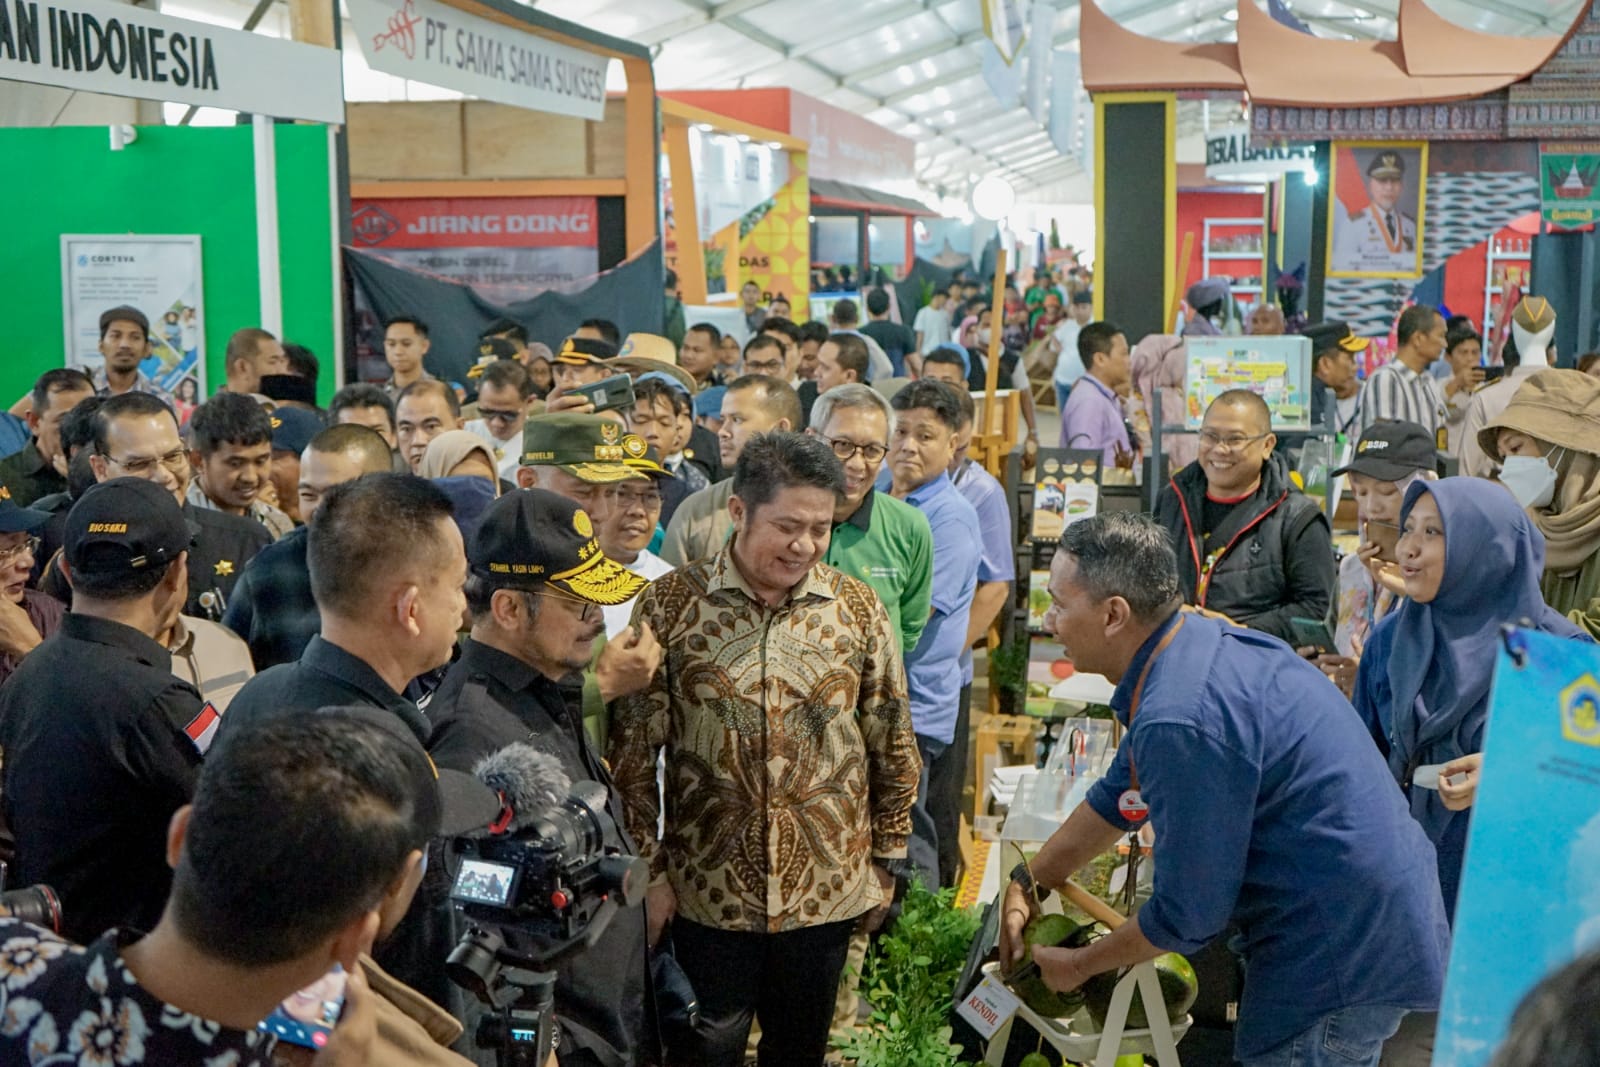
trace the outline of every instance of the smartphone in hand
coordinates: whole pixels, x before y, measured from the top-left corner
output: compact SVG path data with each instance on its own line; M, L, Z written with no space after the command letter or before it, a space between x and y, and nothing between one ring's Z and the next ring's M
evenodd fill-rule
M292 995L281 1003L257 1028L262 1031L273 1035L280 1040L312 1049L320 1049L325 1046L343 1011L347 974L338 964L311 986Z

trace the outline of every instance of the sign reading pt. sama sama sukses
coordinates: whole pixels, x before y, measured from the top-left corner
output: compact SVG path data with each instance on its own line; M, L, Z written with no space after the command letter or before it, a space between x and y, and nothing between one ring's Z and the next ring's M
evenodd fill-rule
M103 0L0 0L0 78L105 94L205 106L336 124L344 121L343 90L338 51L195 22Z
M368 64L382 72L514 106L593 120L604 117L608 58L465 12L435 0L346 0Z

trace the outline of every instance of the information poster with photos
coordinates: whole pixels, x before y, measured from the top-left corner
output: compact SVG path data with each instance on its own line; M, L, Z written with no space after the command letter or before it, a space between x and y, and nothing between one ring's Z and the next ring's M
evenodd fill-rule
M1193 432L1200 429L1207 407L1224 392L1241 389L1257 394L1265 401L1272 415L1271 425L1274 431L1309 431L1313 428L1311 412L1312 356L1310 339L1298 336L1266 337L1191 337L1186 339L1187 360L1184 426Z
M1092 516L1098 512L1103 456L1098 450L1070 450L1048 449L1040 451L1037 461L1030 538L1035 541L1056 541L1067 525Z

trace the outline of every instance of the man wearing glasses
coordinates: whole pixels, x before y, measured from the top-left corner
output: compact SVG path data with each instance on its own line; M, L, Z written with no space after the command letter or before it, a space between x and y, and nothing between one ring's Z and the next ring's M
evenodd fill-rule
M247 562L271 542L271 535L259 522L240 516L197 507L186 500L192 473L189 455L180 438L175 414L165 401L151 393L131 392L109 397L94 416L91 464L97 483L128 476L154 482L171 492L183 509L185 518L197 530L193 544L187 553L188 595L182 614L215 622L220 621L235 585ZM69 601L71 589L54 561L40 583L42 589Z
M1324 620L1329 612L1335 584L1335 569L1328 522L1318 504L1294 487L1286 460L1277 451L1268 406L1256 393L1232 389L1219 395L1206 411L1199 436L1199 458L1176 473L1157 499L1155 517L1174 540L1185 602L1223 614L1235 622L1296 644L1291 619Z
M28 586L40 540L36 533L51 519L49 513L19 506L5 487L0 485L0 661L0 683L10 677L26 655L59 627L65 612L62 602Z
M603 553L592 519L572 501L549 491L534 489L501 497L486 513L469 550L469 574L465 589L472 633L427 708L434 725L429 749L439 767L469 772L485 756L522 741L557 759L572 781L592 780L608 788L608 811L619 828L607 844L631 855L636 849L621 829L623 815L608 771L584 730L581 674L589 665L591 646L604 630L604 611L633 599L647 582ZM559 971L553 998L561 1032L558 1060L563 1064L653 1063L657 1054L649 987L644 909L619 910L595 946ZM653 479L621 483L626 492L654 489Z
M467 422L464 428L488 442L498 458L498 474L502 480L515 483L521 455L522 435L534 398L532 380L525 366L513 359L504 359L489 364L482 372L477 398L477 417Z

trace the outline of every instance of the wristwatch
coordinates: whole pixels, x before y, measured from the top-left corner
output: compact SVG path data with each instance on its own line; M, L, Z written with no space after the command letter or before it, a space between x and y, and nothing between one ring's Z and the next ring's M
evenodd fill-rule
M1009 881L1018 884L1026 894L1030 894L1037 902L1041 904L1049 898L1051 890L1037 885L1030 871L1026 862L1019 862L1012 870L1009 875Z

